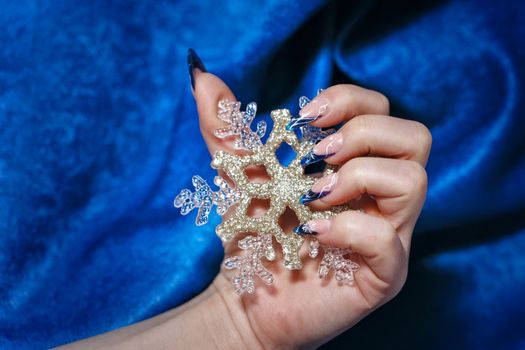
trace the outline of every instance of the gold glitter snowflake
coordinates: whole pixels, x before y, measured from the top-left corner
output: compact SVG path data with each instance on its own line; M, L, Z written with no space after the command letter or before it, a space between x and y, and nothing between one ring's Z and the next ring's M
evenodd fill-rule
M327 135L332 132L311 127L305 131L301 129L303 135L300 142L295 132L285 129L291 118L290 112L286 109L272 110L273 128L265 144L260 140L266 129L266 125L259 121L256 133L251 130L250 125L255 116L256 107L255 103L249 104L246 112L240 112L240 103L224 100L219 102L219 119L230 125L216 130L215 135L220 138L239 137L235 141L236 148L251 151L246 155L231 154L224 151L216 152L211 163L212 168L223 170L234 183L235 187L230 187L223 178L217 177L215 181L219 188L215 193L199 176L193 176L194 192L185 189L176 197L174 204L185 215L194 208L198 208L197 225L205 224L212 205L217 205L217 212L222 216L231 206L236 205L234 212L216 227L216 233L224 243L243 233L255 233L255 236L248 236L237 243L244 252L243 256L235 256L225 259L224 266L228 269L238 269L239 273L231 279L238 294L254 292L254 276L258 276L266 285L274 282L270 272L264 268L261 259L265 258L270 261L275 259L271 236L275 237L282 249L284 267L290 270L302 269L302 264L299 252L306 237L291 232L285 233L279 224L279 219L289 207L303 224L313 219L327 218L349 208L345 205L333 207L326 211L314 211L300 202L300 196L311 189L315 179L304 174L300 161L312 148L321 135ZM343 257L352 253L350 249L331 248L319 244L315 237L308 237L310 241L309 250L310 257L316 258L320 246L323 250L324 254L319 270L319 277L324 278L330 270L334 270L337 280L346 284L353 282L353 273L358 269L358 265ZM247 214L250 204L253 199L270 199L270 207L262 217L253 217ZM244 170L252 166L263 166L270 178L266 183L251 182ZM276 155L276 151L284 143L288 144L295 152L295 156L288 166L282 166ZM328 166L324 171L324 175L331 173L336 169Z
M274 122L273 128L265 144L260 146L252 154L243 156L235 155L222 151L217 151L210 166L216 169L222 169L235 183L237 188L240 192L240 197L235 212L216 228L217 235L225 242L233 238L236 234L246 232L256 232L266 234L272 234L281 245L284 259L284 266L288 269L301 269L302 264L298 253L305 238L293 233L285 233L279 225L278 220L288 207L292 209L301 223L305 223L311 219L324 218L328 217L337 211L332 210L321 212L310 211L309 207L300 203L300 196L311 188L314 182L313 178L304 174L300 161L314 145L308 141L300 142L294 132L285 129L291 118L290 112L286 109L271 111L271 116ZM263 165L271 179L267 182L263 183L250 182L244 170L251 165ZM252 199L270 199L270 206L268 210L262 217L256 218L248 215L247 210ZM282 166L274 153L285 141L295 152L296 156L287 167ZM324 172L329 173L333 169L328 169Z

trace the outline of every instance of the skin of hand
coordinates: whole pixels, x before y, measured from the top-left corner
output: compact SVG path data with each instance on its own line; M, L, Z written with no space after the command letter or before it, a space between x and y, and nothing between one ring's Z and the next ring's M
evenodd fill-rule
M335 136L318 143L316 150L338 151L324 161L341 166L329 194L308 204L316 211L344 203L362 211L346 211L318 224L321 229L317 236L321 243L336 247L350 248L357 254L353 258L361 268L355 273L355 286L340 286L334 278L322 279L315 278L321 256L316 259L307 258L307 250L301 251L303 267L300 271L286 271L280 263L265 264L274 276L274 285L268 286L259 283L255 294L235 295L230 279L233 273L223 267L213 282L203 293L184 305L142 322L108 333L67 345L63 349L145 349L198 348L265 349L315 348L350 328L374 310L390 300L400 291L406 280L412 233L426 196L427 178L424 167L429 155L432 139L429 130L420 123L389 116L389 101L379 93L352 85L336 85L325 90L313 100L327 102L328 108L321 117L310 123L315 126L326 127L344 123ZM218 150L241 153L234 149L232 140L216 138L212 131L224 125L217 117L217 101L224 99L235 100L235 96L222 80L212 74L194 68L193 92L197 105L201 132L211 154ZM259 166L248 170L249 179L263 182L267 175ZM285 213L281 223L286 232L292 233L292 228L296 223L292 213ZM225 256L239 253L238 238L224 244ZM267 209L263 203L252 204L248 211L253 215L262 215ZM313 189L324 187L331 179L321 178L314 184ZM276 261L281 261L278 246Z

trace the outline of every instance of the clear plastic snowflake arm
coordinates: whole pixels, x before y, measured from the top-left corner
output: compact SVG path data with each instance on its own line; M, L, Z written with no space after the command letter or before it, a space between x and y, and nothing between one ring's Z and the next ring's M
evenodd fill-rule
M229 126L220 128L214 131L214 135L220 138L224 138L232 136L238 136L234 144L236 149L242 149L254 151L263 144L261 140L266 131L266 123L263 121L257 122L256 131L251 130L251 124L255 117L257 109L256 103L252 102L248 104L245 111L240 111L240 103L227 100L221 100L219 103L219 110L218 117Z
M318 273L320 278L325 278L332 269L335 275L336 280L342 284L353 284L354 280L354 273L359 269L359 265L349 259L344 257L353 253L351 249L334 248L328 247L323 247L324 255L320 264Z
M240 109L241 103L237 101L224 100L220 100L218 104L218 118L228 123L232 123L230 122L236 117L239 112L240 114Z
M193 192L188 189L184 189L174 198L174 206L181 209L181 215L187 215L193 208L198 208L198 213L195 222L197 226L201 226L207 223L209 214L213 205L217 206L217 213L222 216L233 205L237 203L240 197L240 192L235 188L230 187L226 181L221 176L216 176L214 182L220 188L214 192L202 177L196 175L192 177L192 182L195 189Z
M242 255L230 257L224 260L223 266L227 269L239 269L238 273L232 279L232 283L237 294L241 295L246 292L253 295L255 288L255 276L259 277L265 284L270 285L273 283L273 275L262 265L262 258L266 256L274 254L271 244L271 235L259 233L257 236L248 236L239 241L238 245L243 251ZM271 252L267 251L271 248Z
M310 99L309 98L305 96L301 96L299 99L299 108L301 108L301 109L307 105L310 101Z

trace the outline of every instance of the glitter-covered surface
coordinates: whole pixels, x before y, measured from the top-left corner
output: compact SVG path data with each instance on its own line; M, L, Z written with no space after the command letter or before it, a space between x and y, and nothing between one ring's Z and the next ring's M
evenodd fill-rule
M291 118L290 112L286 109L272 111L271 116L274 122L273 128L266 143L258 148L253 154L241 156L219 151L215 154L211 164L213 168L222 169L235 183L241 194L235 212L216 228L217 235L224 241L228 241L239 233L248 232L256 232L273 235L282 248L284 265L287 269L301 269L302 263L298 253L305 238L293 233L285 233L279 225L278 220L288 207L293 210L301 223L318 218L327 218L344 208L338 207L332 210L320 212L313 212L299 201L300 196L309 190L314 182L312 177L304 175L300 162L301 158L315 145L307 140L300 142L294 132L285 129ZM244 170L251 165L263 165L270 177L270 181L263 183L250 182ZM262 217L256 218L248 215L247 210L253 198L262 199L270 199L270 206L268 210ZM274 153L283 142L288 143L296 153L295 157L287 167L282 166ZM332 172L332 168L326 168L325 174Z

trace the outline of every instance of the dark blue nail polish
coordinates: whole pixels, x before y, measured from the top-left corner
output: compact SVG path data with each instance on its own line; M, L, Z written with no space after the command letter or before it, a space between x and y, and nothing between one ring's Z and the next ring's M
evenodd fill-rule
M300 116L296 117L292 117L291 121L287 124L286 129L290 131L295 129L299 127L310 123L314 121L319 118L319 116L313 117L303 117Z
M189 74L191 83L192 89L195 89L194 73L194 69L198 69L203 72L207 72L207 71L202 61L193 48L189 48L188 51L187 61Z
M323 161L321 162L315 163L305 166L303 171L304 175L310 175L318 173L322 173L325 169L327 165L327 163Z
M330 192L328 191L324 192L320 192L318 193L311 190L304 194L300 197L300 202L301 204L305 204L321 198L329 194Z
M314 235L318 233L314 231L313 231L309 225L307 224L300 224L300 225L295 227L293 230L293 232L299 235L303 235L310 234Z
M322 155L315 154L313 150L311 150L301 159L300 163L303 168L311 164L317 163L333 155L334 155L334 153Z

